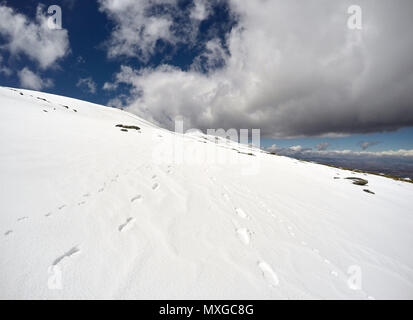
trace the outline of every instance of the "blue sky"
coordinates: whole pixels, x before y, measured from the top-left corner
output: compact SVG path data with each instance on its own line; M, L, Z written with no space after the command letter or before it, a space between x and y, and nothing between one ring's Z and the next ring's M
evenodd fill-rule
M264 136L261 142L265 148L275 144L279 148L298 146L316 149L317 145L324 143L327 150L362 150L361 144L368 141L365 150L375 152L413 148L413 127L412 96L408 81L401 87L404 79L413 79L406 52L411 41L404 46L398 42L386 53L373 55L382 39L370 45L368 32L355 34L345 30L346 10L342 15L342 26L333 24L320 40L315 32L308 31L325 27L306 15L317 14L317 7L304 8L300 17L287 16L299 11L279 0L270 1L261 7L250 4L241 7L237 1L216 0L208 2L201 0L168 1L162 0L155 6L142 1L129 8L126 1L118 9L112 0L89 1L67 0L44 3L29 0L4 2L2 7L14 9L6 16L14 22L19 14L25 16L28 24L41 25L36 19L36 11L39 7L44 14L50 4L61 5L63 16L63 28L68 33L59 35L64 53L54 53L46 65L33 48L31 57L27 48L11 49L13 35L6 24L0 27L0 76L0 85L4 86L33 88L33 81L43 81L39 90L102 104L128 108L128 110L168 128L172 128L172 119L177 115L187 116L189 127L260 128ZM390 15L387 28L382 37L391 37L411 22L405 21L402 6L400 12ZM379 23L385 9L380 7L369 8L372 18L370 24ZM321 55L320 64L333 59L337 70L319 67L309 68L318 58L317 54ZM336 17L348 1L342 0L324 10ZM370 71L365 65L376 63L381 66L388 65L389 70ZM351 93L346 88L363 83ZM22 77L33 75L32 81L24 81ZM45 43L53 47L54 43L46 39ZM394 62L393 56L397 56L399 61ZM337 39L343 38L343 46ZM346 51L350 43L352 50Z
M228 17L227 10L224 3L214 8L215 12L200 26L201 33L198 37L198 46L188 48L184 45L180 45L174 48L168 48L161 53L155 54L145 63L134 57L125 57L112 59L108 58L104 45L105 41L109 38L113 24L103 12L99 11L99 4L95 1L63 0L56 0L51 3L28 0L15 0L5 2L10 7L34 20L36 13L36 9L39 4L45 4L45 13L48 5L57 4L62 8L62 27L68 30L71 53L59 61L59 68L55 70L47 70L47 76L54 79L54 87L44 91L90 101L100 104L106 104L108 100L119 94L121 90L114 92L108 92L101 89L106 81L110 81L113 75L119 71L120 65L126 63L137 69L150 66L154 67L166 62L171 65L176 66L184 70L188 68L202 49L202 44L208 40L208 33L211 28L220 36L224 36L234 22ZM76 85L80 77L92 77L97 86L97 93L93 94L85 90L80 90ZM27 59L24 55L20 55L17 59L13 58L9 60L11 69L18 70L28 65L34 69L37 64ZM0 73L1 85L19 87L19 80L16 74L9 76ZM179 1L182 8L191 5L192 1ZM9 58L7 51L3 51L4 61Z
M357 134L341 138L312 138L290 139L263 139L261 144L265 147L272 146L270 145L275 144L281 148L287 148L291 146L301 145L304 148L315 148L318 144L326 142L330 144L328 149L337 150L348 150L361 151L360 143L367 141L372 142L376 142L378 143L368 148L368 151L377 152L402 149L409 150L413 149L413 128L403 128L393 132L364 134L363 135Z

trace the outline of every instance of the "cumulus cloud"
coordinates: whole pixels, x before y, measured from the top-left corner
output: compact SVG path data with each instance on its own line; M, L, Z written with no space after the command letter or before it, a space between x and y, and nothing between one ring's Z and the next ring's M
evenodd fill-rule
M412 27L413 2L408 0L396 0L390 3L383 0L374 1L362 0L358 2L363 11L363 30L355 31L347 28L348 8L353 2L346 0L335 1L323 0L316 1L280 0L260 1L259 6L255 1L229 0L229 7L232 15L238 17L237 25L225 36L225 43L214 42L201 54L213 61L217 56L222 66L211 70L200 70L194 67L187 71L167 66L137 70L121 69L116 79L133 87L125 104L130 111L150 119L167 128L173 128L173 119L179 115L184 117L187 127L205 128L260 128L263 135L269 137L327 136L386 131L413 125L413 61L410 56L413 48L413 39L407 31ZM109 55L124 53L132 56L151 55L157 39L164 39L173 44L176 40L171 30L174 10L170 10L156 18L142 15L141 10L149 1L142 1L136 6L133 1L100 0L101 6L116 23L112 39L113 48L109 47ZM138 31L139 36L133 36Z
M175 43L178 41L171 29L173 23L171 11L176 4L176 0L144 0L140 1L128 0L123 1L111 0L99 0L100 10L108 15L116 24L110 39L107 43L108 55L110 57L124 56L135 57L146 62L155 51L155 47L158 40L163 40L170 43ZM162 11L151 16L147 11L156 6L163 6Z
M0 39L2 43L0 49L8 51L11 56L15 56L24 55L38 64L41 69L45 69L54 66L57 61L65 56L69 51L69 43L67 30L53 30L48 27L48 22L47 18L44 14L45 9L41 4L37 8L36 19L33 21L24 15L19 13L3 4L0 4Z
M196 72L209 72L220 67L224 66L228 55L224 48L222 46L219 39L215 38L210 40L205 44L205 48L203 52L195 58L191 66L191 69Z
M377 145L381 143L382 142L376 141L363 141L365 142L360 142L359 144L362 149L363 150L367 150L369 147Z
M54 82L50 79L43 79L38 75L26 67L17 73L20 81L20 85L23 87L28 89L39 90L46 88L52 87Z
M213 5L217 3L224 2L226 0L196 0L191 4L185 6L182 1L176 0L139 0L141 1L127 0L122 1L116 0L99 0L99 10L107 15L115 24L110 37L106 43L107 53L110 58L123 57L133 57L138 59L143 62L147 62L151 56L158 52L167 45L175 47L183 43L187 48L197 46L196 40L199 33L199 26L201 22L208 18L212 10Z
M77 83L76 86L87 90L90 93L95 94L97 89L97 85L96 84L91 77L86 77L88 78L80 78Z
M322 142L324 143L320 143L316 145L316 149L320 151L323 151L327 149L330 145L330 143L326 142Z

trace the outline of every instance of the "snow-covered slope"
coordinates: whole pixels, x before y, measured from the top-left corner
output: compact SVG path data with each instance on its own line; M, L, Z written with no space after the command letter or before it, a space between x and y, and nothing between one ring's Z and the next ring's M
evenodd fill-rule
M129 113L68 98L31 91L0 88L0 227L0 298L151 298L155 299L192 298L261 299L330 298L334 299L413 298L413 215L412 208L413 184L391 180L383 177L360 174L268 154L234 144L215 143L212 137L199 134L178 134L161 129ZM367 178L368 186L357 186L344 177ZM140 130L121 131L117 124L140 126ZM224 161L205 160L211 153Z

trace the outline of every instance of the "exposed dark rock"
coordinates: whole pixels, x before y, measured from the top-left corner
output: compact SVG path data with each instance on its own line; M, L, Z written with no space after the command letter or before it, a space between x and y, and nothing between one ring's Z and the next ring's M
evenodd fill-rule
M127 125L119 124L115 126L118 127L125 129L138 130L140 130L140 127L132 125Z
M251 153L249 153L238 151L238 153L252 156L255 156L255 154Z
M353 180L353 184L363 186L363 185L367 185L368 184L368 180L363 179L355 177L348 177L344 179L346 179Z

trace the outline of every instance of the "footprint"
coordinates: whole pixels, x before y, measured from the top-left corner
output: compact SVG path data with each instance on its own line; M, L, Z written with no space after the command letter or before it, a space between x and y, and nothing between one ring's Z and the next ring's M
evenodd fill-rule
M335 277L338 277L338 272L333 270L332 272L331 270L331 275Z
M307 242L303 241L301 241L301 243L303 246L307 246L308 245Z
M122 232L126 230L131 226L133 221L134 221L134 218L130 217L125 221L125 222L118 227L119 232Z
M158 183L154 183L152 186L153 191L154 190L157 190L159 188L159 184Z
M229 195L226 193L224 193L222 194L225 199L225 200L229 201L230 199Z
M142 196L140 195L136 195L138 196L134 196L131 200L131 202L133 202L137 200L141 200L142 198Z
M251 237L251 232L246 228L240 228L236 230L236 232L240 240L246 245L248 245L250 243Z
M156 179L157 177L157 175L153 175L152 178L152 179Z
M235 210L237 215L242 218L245 219L249 219L249 216L240 208L236 208Z
M65 205L60 205L62 206L58 207L58 210L61 210L67 206Z
M82 196L84 197L89 197L90 195L90 193L87 193Z
M60 263L63 259L68 258L81 251L80 250L77 246L73 247L71 249L61 256L55 259L52 265L54 266Z
M17 219L18 222L22 221L26 219L28 219L28 217L26 216L22 217L21 217Z
M99 193L104 191L104 188L100 188L98 191Z
M12 233L13 233L13 230L8 230L3 234L6 236L7 236Z
M52 215L51 211L50 213L49 211L46 215L45 213L45 217L48 217Z
M264 261L259 261L258 263L258 267L259 267L262 273L264 278L271 287L275 287L278 286L279 282L278 276L277 275L274 271L269 264Z
M324 259L324 262L327 264L331 264L331 263L328 259Z
M79 206L85 204L87 202L84 201L82 201L78 203Z

